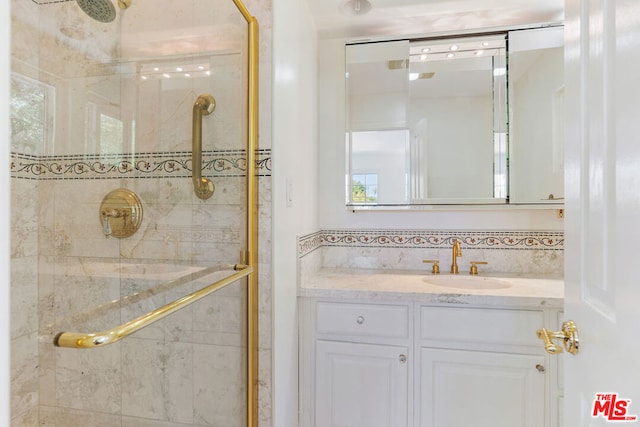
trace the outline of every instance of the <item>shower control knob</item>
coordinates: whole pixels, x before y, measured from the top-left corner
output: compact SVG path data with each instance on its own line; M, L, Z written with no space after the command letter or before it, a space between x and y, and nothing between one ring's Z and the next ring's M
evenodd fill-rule
M400 364L401 362L402 364L406 363L407 359L406 355L402 354L399 357Z
M365 322L365 318L362 316L358 316L356 320L357 324L363 324Z

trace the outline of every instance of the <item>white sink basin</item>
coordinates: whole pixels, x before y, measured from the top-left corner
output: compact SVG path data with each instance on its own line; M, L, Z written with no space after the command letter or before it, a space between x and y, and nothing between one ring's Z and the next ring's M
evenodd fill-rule
M490 277L466 275L435 275L423 277L423 280L429 284L444 288L465 289L477 289L484 290L509 288L512 285L507 281Z

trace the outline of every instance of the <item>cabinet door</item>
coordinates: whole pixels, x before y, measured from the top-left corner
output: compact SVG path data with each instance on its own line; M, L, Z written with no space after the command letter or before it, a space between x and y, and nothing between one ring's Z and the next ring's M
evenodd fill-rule
M326 341L316 341L316 427L400 427L408 425L408 364L406 347Z
M421 348L420 381L418 402L420 421L418 425L424 427L545 427L545 376L543 367L545 356L481 352L476 351Z
M564 202L564 159L563 155L564 141L564 64L563 33L562 26L536 29L513 31L509 33L509 106L510 113L509 130L509 170L510 174L509 189L511 203L542 204L556 204Z

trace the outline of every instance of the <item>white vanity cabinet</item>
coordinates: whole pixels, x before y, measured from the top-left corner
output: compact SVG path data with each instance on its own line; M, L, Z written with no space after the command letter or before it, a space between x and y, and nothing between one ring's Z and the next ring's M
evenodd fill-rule
M542 327L557 328L559 309L525 308L502 306L480 306L444 303L353 301L330 298L301 298L300 369L300 427L469 427L559 427L560 386L558 379L558 358L547 356L535 332Z

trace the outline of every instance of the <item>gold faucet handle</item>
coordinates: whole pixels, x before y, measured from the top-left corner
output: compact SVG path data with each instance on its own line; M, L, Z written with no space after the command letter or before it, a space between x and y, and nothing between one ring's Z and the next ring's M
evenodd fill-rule
M470 264L471 264L470 269L470 275L478 275L478 270L477 265L485 265L489 263L485 261L471 261Z
M439 274L440 272L439 264L439 260L423 260L423 263L432 263L433 265L432 270L432 274Z

